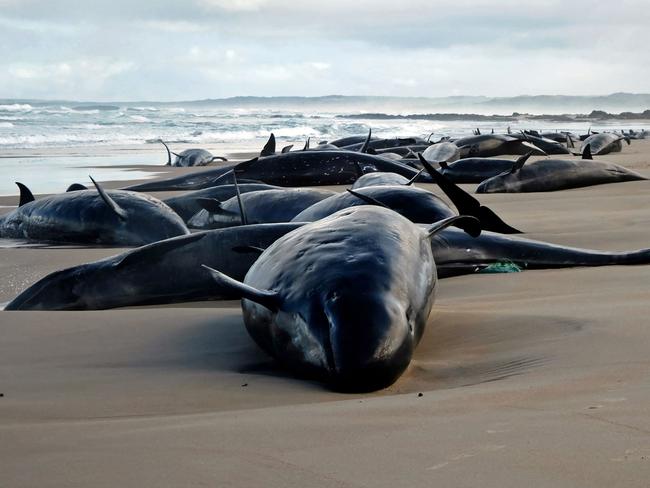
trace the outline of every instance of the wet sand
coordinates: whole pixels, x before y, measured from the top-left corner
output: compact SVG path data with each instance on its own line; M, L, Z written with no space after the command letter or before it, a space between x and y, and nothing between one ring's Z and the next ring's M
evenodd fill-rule
M200 303L91 312L0 312L0 485L9 487L114 486L382 486L591 487L648 487L650 468L650 266L614 267L463 276L442 281L429 325L408 372L389 389L365 396L331 393L318 384L294 378L279 370L252 342L244 330L238 302ZM650 181L641 181L550 193L478 196L511 224L527 232L527 237L563 244L610 250L650 248ZM0 301L7 301L37 279L54 270L115 254L120 249L60 247L54 248L15 247L8 241L0 249ZM617 162L650 177L650 141L635 141L621 153L597 158ZM2 197L0 205L11 205L16 197Z

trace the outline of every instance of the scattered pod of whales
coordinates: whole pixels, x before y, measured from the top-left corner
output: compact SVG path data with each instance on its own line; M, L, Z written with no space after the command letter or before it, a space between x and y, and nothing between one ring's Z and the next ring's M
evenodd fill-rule
M312 145L309 141L277 147L273 133L255 159L232 163L205 150L191 149L174 154L164 142L170 166L203 166L220 161L216 167L134 185L121 190L106 190L93 181L95 190L73 183L65 193L37 198L20 182L20 203L16 209L0 217L0 237L44 242L124 246L136 248L102 260L51 273L24 290L4 308L8 310L95 310L129 306L240 298L246 330L263 350L297 375L315 378L338 391L372 391L390 386L404 372L422 335L434 302L438 279L489 271L504 262L518 270L586 266L650 264L650 248L627 252L606 252L555 245L505 234L521 233L459 184L477 184L476 193L550 191L602 184L646 179L643 175L592 157L621 150L637 133L591 133L581 136L566 132L534 131L482 134L477 129L473 136L432 142L430 137L378 138L369 133ZM162 201L143 192L183 191ZM337 191L308 187L346 185ZM574 140L583 142L579 154L575 152Z

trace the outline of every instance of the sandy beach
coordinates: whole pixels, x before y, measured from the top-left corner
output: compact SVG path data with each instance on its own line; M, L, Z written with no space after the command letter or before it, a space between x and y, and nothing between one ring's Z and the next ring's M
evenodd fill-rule
M330 392L319 384L290 377L257 348L244 329L238 302L209 302L91 312L0 312L0 487L262 486L267 487L432 487L649 487L650 469L650 266L611 267L465 276L442 280L427 330L408 371L390 388L373 394L349 395ZM479 195L479 199L531 238L566 245L606 250L628 250L650 247L650 181L638 181L549 193ZM119 253L117 248L22 246L0 241L0 302L7 302L33 282L53 271ZM615 162L650 177L650 140L624 145L623 152L595 158ZM138 170L178 173L201 170L138 166ZM17 203L15 197L0 197L3 213ZM114 189L129 183L115 181L106 184Z

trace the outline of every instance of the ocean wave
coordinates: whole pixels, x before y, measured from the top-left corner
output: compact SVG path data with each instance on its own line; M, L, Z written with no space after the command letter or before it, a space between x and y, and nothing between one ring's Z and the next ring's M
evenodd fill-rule
M33 108L31 105L27 104L10 104L8 105L0 105L0 111L9 112L27 112L32 110Z
M142 107L138 106L136 107L129 107L128 106L127 111L134 111L143 112L141 111L150 112L159 112L158 108L151 106L144 106Z
M139 123L146 123L151 121L150 119L144 116L138 115L131 115L130 118L132 120Z
M14 127L14 124L10 122L0 122L0 128L9 128Z

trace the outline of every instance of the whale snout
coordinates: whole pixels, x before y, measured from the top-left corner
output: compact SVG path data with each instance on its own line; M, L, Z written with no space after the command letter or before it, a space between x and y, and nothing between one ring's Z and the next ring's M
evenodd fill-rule
M404 372L411 360L414 347L414 336L403 307L398 301L390 297L357 295L346 297L331 296L324 308L329 324L329 382L334 389L342 391L355 392L373 391L390 386Z

